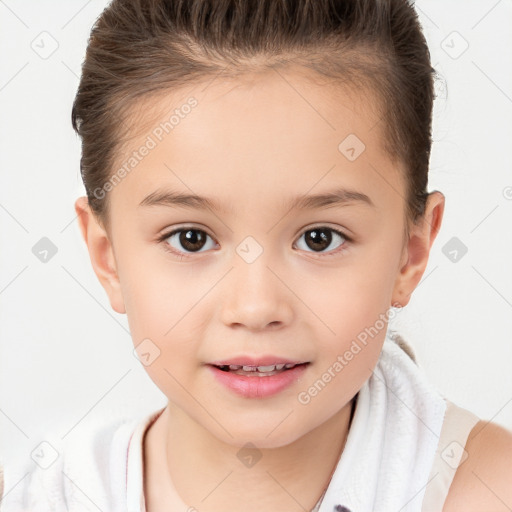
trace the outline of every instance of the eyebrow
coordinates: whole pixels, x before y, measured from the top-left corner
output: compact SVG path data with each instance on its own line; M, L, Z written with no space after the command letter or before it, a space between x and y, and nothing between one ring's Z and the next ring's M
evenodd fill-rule
M357 191L343 188L339 188L332 191L310 195L305 194L291 199L284 205L288 209L317 209L331 207L338 207L356 204L366 205L375 209L375 205L368 195ZM213 199L192 194L185 194L170 190L158 190L151 193L140 202L139 206L154 206L180 207L203 210L226 211Z

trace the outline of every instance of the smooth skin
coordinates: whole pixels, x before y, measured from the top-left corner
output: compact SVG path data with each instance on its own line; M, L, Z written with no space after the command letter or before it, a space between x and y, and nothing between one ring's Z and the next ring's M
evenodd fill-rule
M170 401L164 412L150 428L144 440L146 506L149 512L195 508L203 512L232 511L310 511L327 485L345 444L353 398L374 370L386 336L383 328L339 374L305 406L298 401L299 393L309 388L343 354L361 331L370 326L393 305L406 306L427 265L429 253L441 225L445 197L438 191L430 193L424 217L414 225L406 220L404 169L385 152L382 117L370 91L345 89L289 68L285 72L267 71L233 79L220 78L148 99L135 107L130 122L134 132L116 163L120 167L132 151L140 148L155 127L193 96L198 103L109 194L109 225L104 225L92 214L84 196L74 204L95 273L106 290L113 310L127 314L134 346L149 338L161 353L145 370ZM512 458L512 434L490 424L468 446L470 464L461 465L445 510L497 510L511 510L512 496L506 465ZM311 362L302 377L278 395L256 399L241 397L217 383L206 363L239 355L274 355ZM368 195L372 204L359 200L315 208L296 208L296 197L330 192L342 188ZM140 205L144 198L158 190L205 196L216 204L204 209L176 204ZM181 245L179 235L166 236L175 228L201 230L205 244L199 250ZM364 151L352 162L337 147L351 133L366 145ZM250 441L263 455L250 469L242 464L236 453ZM310 244L311 229L337 229L324 249ZM250 251L260 248L263 252L250 264L236 250L251 237ZM474 477L475 472L496 492L498 499Z

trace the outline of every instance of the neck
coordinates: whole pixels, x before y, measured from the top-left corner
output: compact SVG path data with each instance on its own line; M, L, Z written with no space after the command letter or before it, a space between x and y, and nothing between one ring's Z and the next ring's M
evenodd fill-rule
M311 511L327 487L343 450L350 426L355 398L326 422L290 444L277 448L253 450L262 457L253 465L249 455L245 464L240 462L240 446L232 446L221 441L187 415L183 410L170 403L148 431L145 440L146 452L146 508L148 512L157 512L168 508L171 503L180 503L184 510L197 510L203 512L225 511L227 502L232 512L281 511L300 512Z

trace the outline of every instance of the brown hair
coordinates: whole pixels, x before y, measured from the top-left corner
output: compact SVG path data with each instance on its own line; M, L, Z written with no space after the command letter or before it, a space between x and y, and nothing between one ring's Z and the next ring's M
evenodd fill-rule
M430 54L413 6L409 0L113 0L97 19L91 31L79 85L72 109L72 124L82 141L81 173L91 208L103 223L108 224L108 200L94 191L102 188L112 174L114 164L130 131L129 113L139 99L174 89L223 73L233 77L251 71L297 64L325 76L369 88L379 100L379 113L384 121L384 144L391 158L404 164L406 171L406 206L408 219L416 220L423 214L427 195L428 170L431 145L431 128L435 71L430 64Z

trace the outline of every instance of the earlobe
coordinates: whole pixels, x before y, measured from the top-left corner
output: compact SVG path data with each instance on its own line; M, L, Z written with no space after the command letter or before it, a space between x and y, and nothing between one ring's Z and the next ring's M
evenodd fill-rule
M434 191L428 196L424 214L417 222L411 226L408 240L405 247L402 262L396 279L392 297L392 303L401 305L402 307L408 304L412 293L419 283L426 269L431 248L434 241L440 229L444 212L445 198L443 194L438 191Z
M116 262L111 241L107 232L91 209L85 196L77 199L75 203L75 210L78 216L79 226L84 240L87 246L91 262L93 269L101 284L107 293L112 308L117 312L122 314L126 312L122 295L119 278L117 273Z

